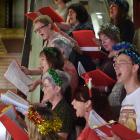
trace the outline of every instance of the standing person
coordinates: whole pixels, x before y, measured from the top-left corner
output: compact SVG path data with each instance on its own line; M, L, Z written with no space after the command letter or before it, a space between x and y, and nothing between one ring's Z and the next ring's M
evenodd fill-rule
M50 44L52 44L54 39L56 39L56 38L65 40L67 43L72 43L71 41L59 33L54 31L53 28L53 21L46 15L42 15L38 17L33 21L33 24L34 32L40 35L44 42L44 46L42 47L51 46Z
M70 82L69 76L65 72L57 70L49 69L43 76L43 89L44 95L43 102L47 102L49 101L52 105L52 109L61 120L62 122L62 128L58 134L66 140L67 139L68 139L70 134L72 134L74 123L74 117L73 112L71 108L68 103L67 103L63 97L63 95L65 91L65 89L69 86Z
M57 7L56 12L57 12L63 17L64 17L65 20L66 18L66 14L67 8L70 4L71 0L53 0L55 4Z
M87 121L86 122L84 129L80 132L82 133L78 134L77 140L99 140L99 138L95 132L95 131L91 129L91 126L90 125L92 121L95 126L96 124L92 120L92 114L96 111L92 110L96 108L96 106L93 92L91 96L89 93L89 90L87 86L80 86L77 90L76 95L73 101L72 102L73 107L76 111L76 116L79 117L85 117L83 118Z
M120 113L119 122L124 125L130 129L139 133L140 133L140 111L139 107L140 89L140 55L135 51L131 49L128 49L121 52L120 53L117 57L115 61L114 66L116 73L118 82L123 83L126 90L127 94L122 103L122 107ZM113 137L100 138L103 140L119 140L115 138L117 136L113 136Z
M105 72L107 74L114 79L116 79L115 70L114 72L113 63L113 59L114 55L112 55L113 50L113 46L120 42L120 32L118 28L115 25L109 23L102 25L100 28L100 30L98 34L99 36L99 38L101 42L101 44L103 48L108 54L107 58L102 61L99 65L99 68Z
M120 32L120 36L122 41L124 41L132 43L134 35L134 31L135 31L133 22L132 22L128 16L129 8L129 2L128 4L127 0L111 0L110 3L109 11L111 22L111 23L115 25L119 28Z

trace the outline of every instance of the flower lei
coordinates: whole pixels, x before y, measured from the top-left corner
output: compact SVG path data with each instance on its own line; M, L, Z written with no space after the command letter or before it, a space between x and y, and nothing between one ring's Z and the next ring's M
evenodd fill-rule
M49 74L49 76L50 74L53 79L56 85L61 86L63 83L62 79L60 77L54 69L48 69L48 71L47 71Z
M59 132L62 127L62 122L58 117L54 117L56 118L52 120L48 120L46 119L41 117L38 112L33 109L33 107L30 107L28 113L28 119L30 120L34 123L38 130L42 135L46 135L52 132Z
M123 49L133 48L133 45L128 42L124 42L124 41L120 43L118 43L112 47L114 51L115 50L117 51Z
M129 48L131 49L126 49L120 52L120 54L124 54L130 57L131 57L131 58L134 62L135 64L139 64L140 66L140 55L135 51L133 50L135 49Z

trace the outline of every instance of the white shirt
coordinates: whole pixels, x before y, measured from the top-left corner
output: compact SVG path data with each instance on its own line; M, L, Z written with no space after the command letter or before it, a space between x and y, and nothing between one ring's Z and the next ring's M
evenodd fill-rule
M122 106L120 114L119 122L129 128L134 131L138 131L136 132L140 133L140 87L138 88L133 92L132 93L127 95L124 99L122 103Z

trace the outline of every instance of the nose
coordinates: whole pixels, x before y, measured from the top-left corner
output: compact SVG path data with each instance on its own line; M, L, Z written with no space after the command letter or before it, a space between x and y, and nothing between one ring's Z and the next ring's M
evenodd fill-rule
M74 99L71 104L74 106L75 100L76 99Z

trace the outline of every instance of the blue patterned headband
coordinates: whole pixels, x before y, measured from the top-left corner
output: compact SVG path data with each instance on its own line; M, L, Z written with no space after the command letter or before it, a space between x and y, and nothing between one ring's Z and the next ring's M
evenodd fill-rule
M124 54L130 57L135 64L139 64L140 66L140 55L135 51L133 50L135 49L129 48L131 49L126 49L120 52L119 54Z
M124 42L124 41L120 43L118 43L112 47L113 50L118 51L124 49L134 48L133 47L133 45L128 42Z

